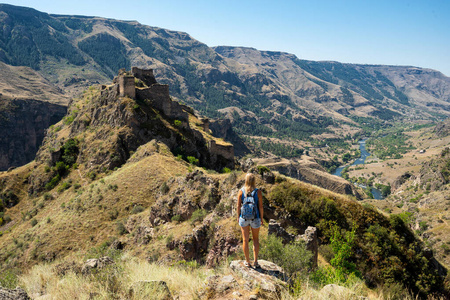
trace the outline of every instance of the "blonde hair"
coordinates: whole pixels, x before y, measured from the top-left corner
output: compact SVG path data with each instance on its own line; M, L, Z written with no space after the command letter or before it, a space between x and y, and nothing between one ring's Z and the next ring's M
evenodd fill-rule
M247 194L252 192L256 187L255 179L256 179L254 174L250 173L247 173L245 179L245 190Z

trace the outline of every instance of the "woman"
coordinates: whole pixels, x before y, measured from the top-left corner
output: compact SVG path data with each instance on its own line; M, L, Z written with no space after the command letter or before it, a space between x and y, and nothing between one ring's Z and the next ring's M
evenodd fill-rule
M251 265L249 254L249 238L250 228L251 228L253 240L253 247L254 261L253 265L255 268L259 268L258 259L257 259L259 251L259 234L260 226L263 225L263 217L262 192L258 189L256 189L255 180L255 175L251 173L247 173L245 179L245 184L243 188L239 191L238 198L237 213L239 217L238 221L241 228L243 239L243 248L246 261L244 266L250 267ZM244 197L250 197L253 196L255 205L254 205L256 212L255 217L247 219L243 218L241 209L244 204Z

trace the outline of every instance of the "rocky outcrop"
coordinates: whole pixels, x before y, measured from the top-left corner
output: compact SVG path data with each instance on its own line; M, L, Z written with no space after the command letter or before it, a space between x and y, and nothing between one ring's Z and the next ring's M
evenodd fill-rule
M85 262L83 266L82 265L81 273L85 275L89 274L95 269L102 269L109 265L115 264L114 263L114 262L110 257L106 256L98 259L89 259Z
M317 268L318 264L318 248L319 246L317 229L316 227L308 226L308 227L303 235L300 235L300 238L304 241L306 245L306 249L312 253L313 255L311 259L311 268L313 269Z
M239 285L235 278L231 275L222 276L218 275L213 275L208 277L207 276L205 284L206 286L207 294L211 295L212 294L223 294L232 290L239 288Z
M176 248L179 249L181 257L185 260L199 260L203 258L207 252L208 245L209 241L209 236L208 232L209 226L207 225L202 225L193 229L193 233L184 236L179 240L173 241L168 244L168 249L172 250Z
M436 191L441 189L445 189L446 185L450 182L450 148L447 148L442 151L440 155L434 158L429 161L424 162L420 170L416 180L417 183L422 186L423 189L430 191Z
M28 295L22 288L18 287L15 289L5 289L1 287L0 288L0 300L31 300L31 299Z
M240 239L239 239L232 235L228 235L222 236L219 233L225 230L221 226L217 226L215 229L214 243L206 258L206 263L208 267L214 267L224 260L228 257L237 252L240 248Z
M407 172L402 175L396 178L392 184L391 187L393 190L397 190L399 188L406 182L411 179L414 179L415 177L415 176L408 172Z
M358 199L362 199L363 197L356 187L341 177L335 176L328 173L317 163L312 158L304 157L300 160L291 160L279 158L262 159L254 160L256 164L265 166L284 175L301 180L302 181L308 183L342 194L353 195Z
M319 244L318 240L317 227L308 226L304 233L304 234L296 236L287 232L281 225L281 224L272 219L269 220L268 233L269 235L273 234L282 239L284 244L285 244L300 240L305 242L307 251L311 251L313 255L311 259L311 268L314 269L318 266L318 248Z
M437 124L434 130L435 134L439 137L442 138L446 137L450 135L450 119L448 119L444 121Z
M281 225L281 224L272 219L269 220L268 230L268 234L271 235L275 235L278 237L282 238L284 244L286 244L294 241L296 237L296 236L287 232Z
M210 128L214 136L220 137L234 145L234 154L239 157L241 157L251 152L239 135L234 131L230 119L221 119L219 120L211 120L209 123L208 128Z
M47 102L28 99L17 99L11 100L1 99L0 112L0 171L4 171L13 166L17 167L25 164L33 160L44 138L46 131L50 125L54 124L60 120L66 113L66 107L59 105Z
M240 260L235 260L230 263L230 267L234 272L240 276L245 280L247 284L246 289L252 289L258 287L263 291L261 292L267 296L278 297L282 289L286 289L286 285L285 281L286 277L281 267L271 262L264 260L258 260L260 268L256 269L244 266L244 261Z
M213 210L220 201L221 196L218 190L219 182L203 174L199 169L187 174L185 178L182 177L169 179L166 184L168 187L175 186L172 190L158 194L156 203L151 207L149 219L151 224L155 226L170 221L174 216L178 216L180 221L184 221L189 219L194 211L198 209L202 209Z
M121 167L141 145L156 141L155 145L164 144L174 155L179 155L186 160L192 157L197 165L211 169L220 170L224 168L234 169L234 158L233 145L218 139L190 125L189 118L196 119L192 114L192 110L172 100L168 93L168 87L154 83L149 87L141 89L135 86L135 80L124 80L133 76L122 70L114 84L109 86L94 87L84 94L85 98L75 99L70 103L68 113L63 122L56 124L67 134L61 135L55 130L49 131L36 157L37 163L45 163L51 168L61 159L63 152L63 146L69 139L76 140L77 152L76 162L79 166L83 165L86 172L101 173ZM54 172L48 172L46 176L42 176L42 170L38 170L31 175L32 187L28 192L33 193L42 191L44 186L55 176ZM132 99L133 94L130 89L135 89L135 99ZM94 132L86 137L87 131Z

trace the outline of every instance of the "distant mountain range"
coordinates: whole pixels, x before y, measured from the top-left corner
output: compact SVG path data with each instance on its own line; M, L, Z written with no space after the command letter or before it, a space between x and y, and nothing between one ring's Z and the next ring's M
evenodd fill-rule
M450 115L450 79L438 71L413 67L345 64L336 62L321 62L302 60L292 54L258 50L250 48L220 46L212 48L194 39L188 34L140 24L136 22L83 16L51 15L28 8L0 4L0 60L8 70L14 70L13 66L26 66L19 71L0 74L0 93L14 97L29 98L67 104L70 98L77 95L92 84L109 82L119 69L134 66L142 68L152 68L159 82L169 84L171 95L209 117L229 118L239 133L250 136L297 140L305 140L322 135L327 138L339 139L343 137L341 129L344 123L353 128L347 134L358 132L360 124L370 119L381 123L393 120L404 120L419 122L444 119ZM27 94L26 90L41 91L34 98ZM40 76L40 82L29 78Z

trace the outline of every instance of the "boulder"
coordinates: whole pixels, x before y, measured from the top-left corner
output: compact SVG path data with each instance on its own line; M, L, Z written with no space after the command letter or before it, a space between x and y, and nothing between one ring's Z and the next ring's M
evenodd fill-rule
M246 267L243 260L235 260L230 263L230 268L236 273L243 277L247 283L245 287L246 289L251 290L257 287L261 288L261 292L269 297L275 298L279 296L281 291L287 287L286 281L285 283L286 276L281 267L271 262L264 260L258 260L261 267L256 269L250 267Z
M268 228L268 233L269 235L273 234L283 239L283 243L286 244L291 242L295 240L296 236L289 233L281 226L281 224L270 218Z
M27 300L31 299L28 295L22 288L18 287L15 289L5 289L1 287L0 288L0 300Z
M114 264L114 262L110 257L106 256L98 259L88 259L84 264L81 270L82 274L86 275L92 273L90 272L94 269L101 269L109 265Z
M303 235L300 235L300 239L301 238L305 241L306 245L306 249L312 252L313 254L311 264L312 269L316 268L318 264L318 238L317 229L316 227L308 226L308 227Z
M243 171L246 172L255 165L254 161L250 158L243 160L240 161L240 166Z
M171 250L178 248L180 252L181 257L186 260L198 260L202 258L205 254L207 250L209 241L208 233L209 225L202 225L193 229L193 233L186 235L179 240L173 241L166 246Z
M212 292L220 294L227 292L227 291L236 289L238 286L238 284L234 277L231 275L222 276L218 275L213 275L206 278L206 283L207 289L208 289Z

